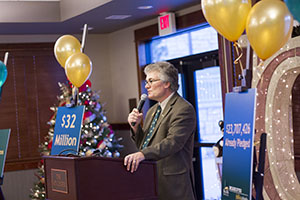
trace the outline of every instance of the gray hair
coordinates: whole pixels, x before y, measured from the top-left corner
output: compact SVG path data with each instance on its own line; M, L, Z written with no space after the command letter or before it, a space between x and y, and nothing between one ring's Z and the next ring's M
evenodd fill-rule
M174 66L174 65L168 62L155 62L157 63L150 64L145 67L144 72L146 75L150 72L154 71L158 71L159 73L159 78L164 82L169 82L170 84L170 89L174 92L176 92L177 91L179 86L178 83L178 71Z

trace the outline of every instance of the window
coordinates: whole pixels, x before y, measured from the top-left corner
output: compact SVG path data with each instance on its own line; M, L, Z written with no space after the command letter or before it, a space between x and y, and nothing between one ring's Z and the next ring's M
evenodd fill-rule
M177 91L179 95L183 97L184 95L184 93L183 88L181 83L184 81L182 80L183 78L181 74L179 74L178 79L179 86L178 91Z
M152 40L149 45L150 45L150 51L151 59L150 57L151 62L155 62L188 56L206 52L218 49L217 31L211 27L207 25L199 27L183 32L174 34L169 36L157 38Z

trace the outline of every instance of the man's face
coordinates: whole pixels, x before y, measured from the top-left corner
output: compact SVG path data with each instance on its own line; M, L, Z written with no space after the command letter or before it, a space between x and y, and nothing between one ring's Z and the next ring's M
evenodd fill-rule
M170 85L170 83L166 82L166 83L161 80L160 80L158 71L152 71L154 72L149 72L146 77L146 81L147 83L145 86L148 92L148 98L154 100L161 102L162 101L166 98L167 92Z

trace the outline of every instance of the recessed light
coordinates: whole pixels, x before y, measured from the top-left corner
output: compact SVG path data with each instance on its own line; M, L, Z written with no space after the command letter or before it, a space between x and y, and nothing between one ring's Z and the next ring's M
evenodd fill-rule
M112 15L105 18L105 19L120 20L125 19L129 17L131 17L131 15Z
M153 6L140 6L136 8L143 10L154 8L153 7Z

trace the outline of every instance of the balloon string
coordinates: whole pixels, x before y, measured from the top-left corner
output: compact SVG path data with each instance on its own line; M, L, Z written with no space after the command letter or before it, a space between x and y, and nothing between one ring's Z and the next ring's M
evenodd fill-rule
M264 63L264 61L260 59L260 63L258 64L256 68L259 69L263 67Z
M243 52L241 47L238 42L235 41L233 45L234 46L238 57L234 60L234 64L237 65L239 63L241 70L241 74L243 71L243 66L241 60L242 55L243 57Z
M257 141L253 143L255 144L252 145L257 146L260 144L260 140Z
M78 92L78 88L73 85L72 92L72 94L74 102L74 106L77 106L78 104L79 95Z

